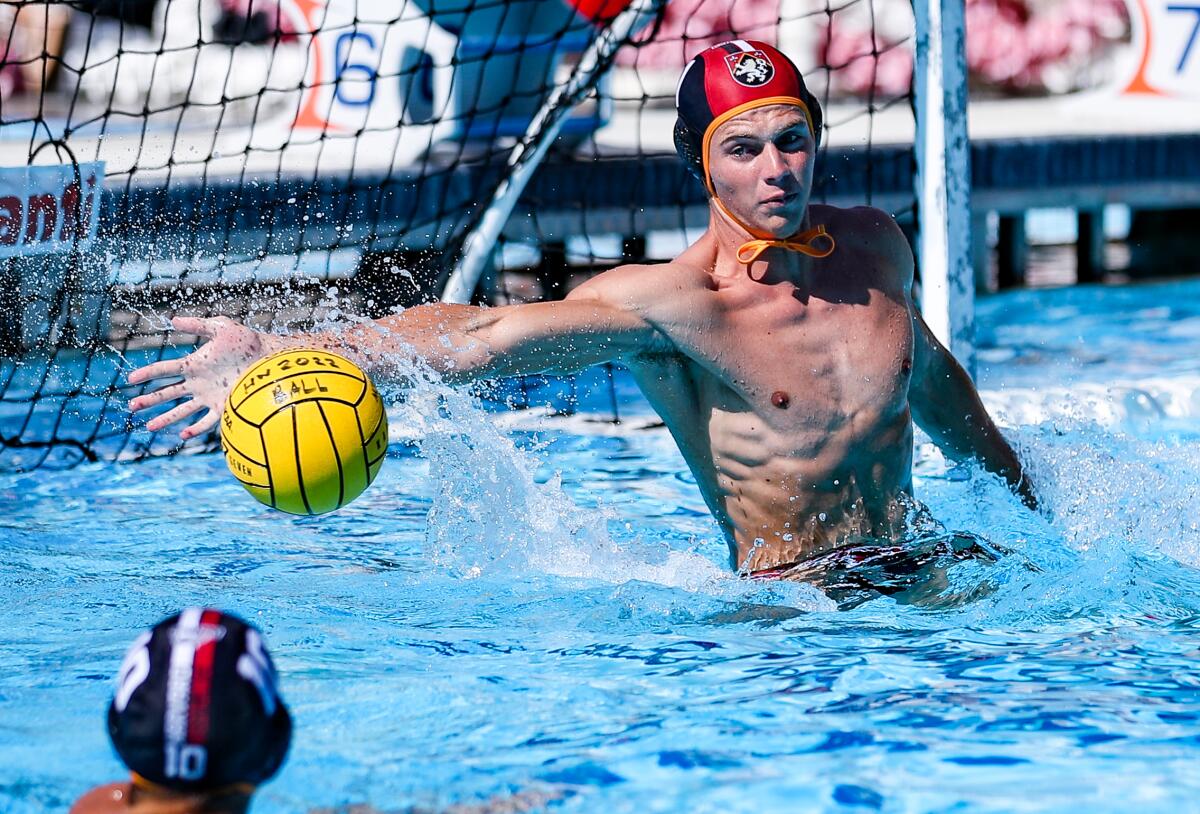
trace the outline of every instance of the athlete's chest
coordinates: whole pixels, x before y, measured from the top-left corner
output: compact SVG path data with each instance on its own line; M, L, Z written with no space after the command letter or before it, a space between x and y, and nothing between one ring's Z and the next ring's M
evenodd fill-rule
M777 416L784 425L789 417L806 422L828 413L830 419L873 408L882 412L905 399L912 362L913 340L911 318L902 293L865 288L840 296L807 296L782 286L761 296L731 296L715 303L714 317L687 339L694 356L707 366L714 385L724 387L758 413Z

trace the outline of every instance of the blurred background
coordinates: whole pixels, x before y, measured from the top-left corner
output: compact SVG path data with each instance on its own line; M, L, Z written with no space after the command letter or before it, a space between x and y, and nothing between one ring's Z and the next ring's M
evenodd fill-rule
M511 150L629 0L408 0L394 5L337 0L82 0L68 3L19 2L0 5L0 313L0 461L20 448L21 467L61 446L65 416L100 416L72 441L88 453L104 438L116 445L103 456L140 456L154 444L129 446L118 362L126 352L159 348L170 315L224 313L266 330L288 330L355 313L375 317L439 295L468 235L495 194ZM976 292L1194 274L1200 266L1200 243L1189 234L1200 208L1200 2L1180 0L966 0L965 14L971 148L973 253ZM497 303L560 297L588 276L623 262L668 260L703 231L709 213L702 189L675 157L671 139L675 81L688 58L729 37L767 40L794 57L827 112L814 199L844 206L871 204L890 211L910 236L918 230L913 188L913 9L905 0L672 0L647 8L565 125L509 219L473 299Z
M343 0L93 0L68 3L20 2L0 6L0 135L9 165L20 165L41 139L123 138L137 143L107 151L83 145L79 151L105 161L109 180L203 163L197 174L289 169L315 162L322 173L373 165L388 167L471 161L508 148L602 23L626 5L619 0L516 0L506 3L414 0L382 12ZM1086 135L1188 132L1197 129L1199 58L1192 54L1200 8L1163 0L966 0L967 60L972 100L971 131L974 140ZM645 153L670 152L671 96L680 68L693 54L724 38L740 36L776 42L808 69L830 111L831 144L901 143L911 139L911 114L895 101L908 99L912 74L913 14L907 0L674 0L622 50L590 106L574 115L561 142L573 148L583 141ZM1122 251L1091 250L1081 277L1178 273L1196 260L1187 245L1157 246L1195 213L1166 214L1161 208L1106 209L1121 198L1110 194L1029 218L989 204L984 194L977 222L993 254L978 253L980 287L1069 283L1071 275L1050 268L1038 246L1087 241L1135 239ZM1157 248L1137 253L1145 240Z

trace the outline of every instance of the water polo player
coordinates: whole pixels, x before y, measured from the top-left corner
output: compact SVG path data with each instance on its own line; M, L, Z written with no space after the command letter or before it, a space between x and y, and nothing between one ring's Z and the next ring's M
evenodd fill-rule
M117 688L108 713L108 729L115 750L131 772L131 780L98 787L78 799L70 814L115 814L121 812L157 814L244 814L258 785L271 778L281 767L290 744L291 718L277 691L274 667L257 630L236 617L212 609L188 608L141 635L128 651L118 675Z
M620 266L579 286L563 301L488 308L433 303L337 333L283 337L258 333L230 320L177 318L176 329L208 338L208 342L184 359L159 362L132 372L130 383L182 375L182 381L135 398L130 409L141 410L173 400L184 401L146 424L155 431L207 409L208 413L182 432L188 438L215 425L229 386L252 360L284 347L316 344L347 353L378 378L389 376L388 356L415 351L451 381L578 368L606 361L625 363L671 432L729 543L732 563L744 573L814 580L823 571L822 554L855 550L854 562L903 537L912 482L913 418L953 459L973 458L1008 482L1031 505L1034 497L1017 457L989 417L969 377L930 332L912 302L913 257L903 234L887 213L868 207L843 209L809 203L816 149L821 133L821 110L790 59L766 43L734 39L707 49L688 64L678 85L676 144L682 157L710 193L710 227L695 243L669 264Z

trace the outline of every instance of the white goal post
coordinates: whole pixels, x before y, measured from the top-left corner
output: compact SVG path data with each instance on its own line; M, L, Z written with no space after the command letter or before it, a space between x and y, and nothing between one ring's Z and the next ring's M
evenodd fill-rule
M915 45L914 84L917 227L917 265L921 276L920 305L924 318L937 338L950 350L973 378L975 373L974 342L974 277L971 260L970 173L970 147L967 118L968 106L964 0L913 0L916 38Z

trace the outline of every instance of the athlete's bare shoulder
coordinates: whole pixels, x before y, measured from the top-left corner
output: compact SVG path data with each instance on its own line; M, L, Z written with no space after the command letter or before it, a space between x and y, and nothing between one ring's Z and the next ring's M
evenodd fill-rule
M677 260L663 263L623 265L597 275L570 292L572 298L598 298L614 304L626 303L648 306L662 299L667 292L685 293L690 291L711 288L710 275L704 273L694 266Z
M596 300L606 305L636 314L654 327L657 339L645 352L652 356L679 353L677 341L697 324L710 322L715 286L712 275L686 253L674 261L655 264L621 266L598 275L573 290L567 298L573 300Z
M809 208L810 219L813 224L823 224L831 234L835 234L839 246L861 250L884 252L894 249L897 241L905 241L903 233L893 217L883 210L869 206L861 206L844 208L812 203Z
M114 814L121 812L131 811L131 788L128 782L122 783L112 783L92 789L77 800L71 808L69 814Z
M696 264L687 262L686 253L672 262L638 265L625 265L597 275L572 291L569 297L573 299L599 299L612 306L635 311L656 324L679 310L695 307L697 295L713 290L712 276Z
M842 208L812 203L809 209L812 224L823 224L835 238L839 252L856 255L872 261L869 266L885 271L897 283L907 288L911 286L913 274L913 262L912 253L906 237L894 218L884 210L869 206Z

